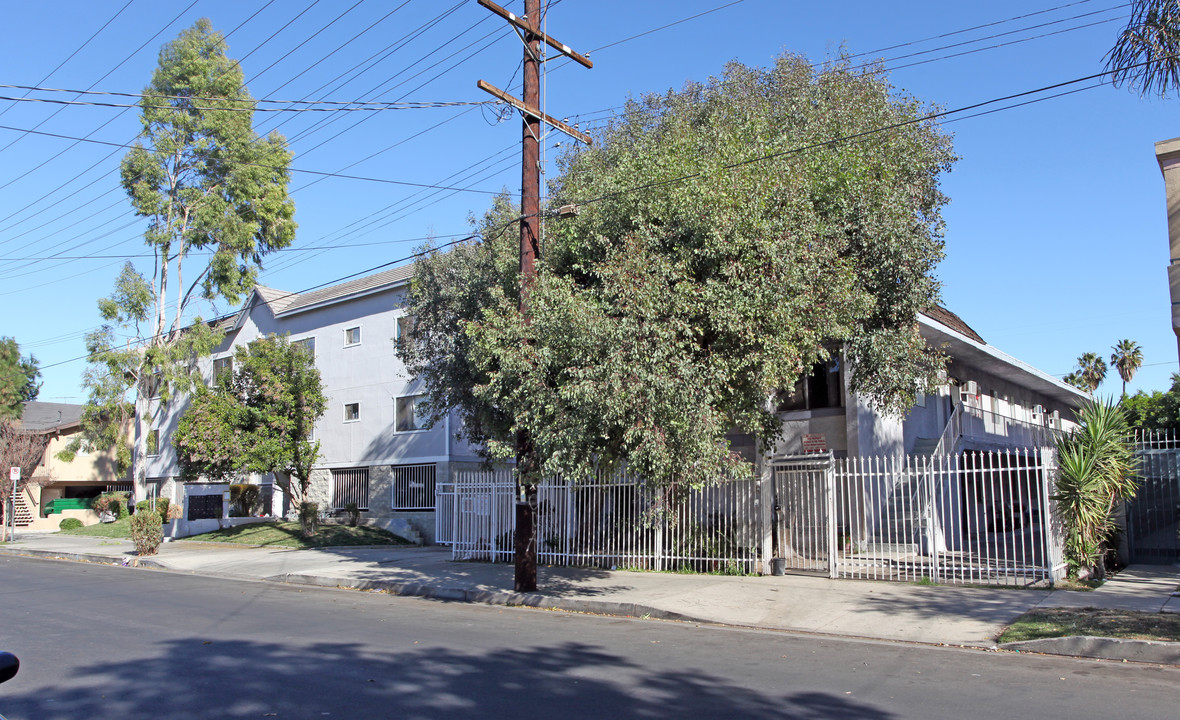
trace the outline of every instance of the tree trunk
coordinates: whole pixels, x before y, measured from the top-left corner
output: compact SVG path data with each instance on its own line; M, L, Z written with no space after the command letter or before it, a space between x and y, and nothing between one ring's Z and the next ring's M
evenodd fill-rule
M141 379L137 385L137 390L135 406L135 430L133 440L134 444L132 450L132 465L133 501L137 502L147 498L146 466L148 451L148 436L151 430L151 403L150 392L145 387L145 382Z

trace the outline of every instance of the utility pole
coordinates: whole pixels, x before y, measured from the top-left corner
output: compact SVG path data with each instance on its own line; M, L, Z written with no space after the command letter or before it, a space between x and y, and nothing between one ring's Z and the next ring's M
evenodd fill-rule
M539 249L540 181L539 149L542 121L586 143L590 143L590 137L540 111L540 45L541 41L588 68L592 67L591 61L550 37L541 30L541 0L525 0L525 16L518 17L489 0L478 0L479 4L508 21L524 43L523 76L523 102L481 80L477 86L519 110L523 117L520 243L520 312L528 320L528 297L536 275L535 264ZM537 508L537 485L540 479L539 461L530 434L521 429L516 436L517 500L515 511L515 592L531 592L537 589L535 516Z

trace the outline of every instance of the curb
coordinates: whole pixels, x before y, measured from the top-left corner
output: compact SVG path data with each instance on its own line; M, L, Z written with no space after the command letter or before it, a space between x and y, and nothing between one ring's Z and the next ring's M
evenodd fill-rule
M108 555L84 553L75 553L19 548L0 548L0 555L32 557L128 567L140 567L165 570L171 570L168 566L156 560L148 558L141 558L137 556L125 556L121 557Z
M1063 637L1012 642L999 645L1000 649L1011 651L1027 651L1041 653L1133 662L1168 665L1180 665L1180 642L1170 642L1096 637L1091 636L1069 636Z
M538 593L524 593L456 587L446 587L412 583L401 583L386 581L372 581L294 574L284 574L264 578L269 581L295 585L386 592L394 595L501 606L516 606L595 614L700 623L710 623L708 621L674 612L634 603L554 597Z

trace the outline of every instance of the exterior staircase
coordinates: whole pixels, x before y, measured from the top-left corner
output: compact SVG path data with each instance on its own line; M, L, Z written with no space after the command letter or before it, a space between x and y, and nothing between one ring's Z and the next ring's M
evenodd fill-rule
M394 518L381 523L382 527L392 533L416 545L421 546L425 543L421 534L413 525L409 519L405 518Z

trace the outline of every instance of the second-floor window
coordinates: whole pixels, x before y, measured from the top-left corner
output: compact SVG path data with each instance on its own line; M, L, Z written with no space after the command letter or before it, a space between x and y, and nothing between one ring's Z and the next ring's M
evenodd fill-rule
M359 403L348 403L344 405L344 422L352 422L359 421L360 418Z
M303 339L292 341L290 346L298 348L306 352L314 359L315 355L315 337L309 337Z
M361 328L357 326L345 330L345 345L346 347L358 345L361 343Z
M415 395L396 398L395 405L395 431L403 432L426 429L427 422L424 403L425 395Z
M397 319L397 341L403 343L409 340L414 331L416 319L412 316L402 316Z
M809 374L801 378L790 391L779 391L777 410L780 412L843 407L840 376L840 361L837 355L822 363L817 363Z
M221 358L217 358L213 360L213 380L216 381L222 375L226 373L232 374L233 370L233 357L231 356Z
M147 454L150 456L155 456L159 454L159 429L151 429L148 434L147 439Z

